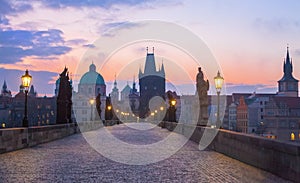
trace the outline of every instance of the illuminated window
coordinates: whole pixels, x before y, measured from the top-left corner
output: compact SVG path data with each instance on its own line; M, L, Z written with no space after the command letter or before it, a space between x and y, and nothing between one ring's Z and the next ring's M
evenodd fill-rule
M291 133L290 138L293 142L295 139L295 134L293 133Z

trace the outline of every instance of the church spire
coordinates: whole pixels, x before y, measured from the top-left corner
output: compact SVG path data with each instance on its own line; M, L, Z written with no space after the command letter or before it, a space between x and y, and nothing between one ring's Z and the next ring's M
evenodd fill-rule
M5 79L3 85L2 90L5 91L7 90L7 86L6 81Z
M6 80L4 80L3 87L2 86L1 96L4 96L11 97L11 91L7 90L7 87Z
M289 48L287 45L287 52L284 64L284 73L287 75L292 75L293 69L292 62L291 64L291 59L289 53Z
M141 78L143 74L141 69L141 65L140 65L138 74L139 80Z
M287 46L287 53L286 58L286 62L290 62L289 50L289 46Z
M137 92L135 78L135 74L133 77L133 85L131 93L133 94Z
M114 87L116 88L117 87L116 74L115 74Z
M114 86L112 90L114 92L118 92L117 84L116 77L116 73L115 75Z
M28 95L32 97L36 97L37 96L37 92L35 90L33 85L31 85Z
M164 76L165 74L165 72L163 60L162 59L161 72Z

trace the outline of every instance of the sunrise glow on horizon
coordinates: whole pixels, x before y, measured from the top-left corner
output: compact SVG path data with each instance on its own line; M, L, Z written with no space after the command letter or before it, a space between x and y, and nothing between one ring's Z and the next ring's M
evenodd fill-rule
M212 1L140 1L87 1L82 3L55 0L50 2L46 1L23 2L18 1L12 2L1 1L0 6L0 61L0 84L6 81L9 89L14 95L19 91L20 77L27 68L33 77L33 84L40 95L54 96L54 83L65 66L69 68L74 84L78 83L83 73L87 72L90 64L94 62L97 67L97 71L104 77L107 87L107 93L111 93L111 87L116 75L119 82L120 91L127 83L131 84L134 77L137 79L139 67L143 67L143 63L146 56L146 46L152 52L151 47L155 47L156 64L157 68L164 62L168 81L182 90L182 94L194 94L195 79L199 66L203 67L203 71L206 77L213 83L212 79L218 71L217 67L207 68L200 64L208 60L198 60L198 63L174 46L158 42L142 42L134 44L123 45L113 52L107 52L106 47L111 39L116 36L111 30L117 27L121 27L123 32L116 32L125 35L133 31L140 31L140 22L152 20L172 23L184 28L197 36L205 44L220 67L227 86L227 94L234 92L268 92L277 93L277 82L283 75L283 61L286 55L286 47L289 46L294 68L293 73L296 79L300 79L300 20L297 14L300 5L299 1L272 1L272 3L263 1ZM98 51L96 56L86 57L87 52L94 49ZM191 43L190 47L182 48L188 50L202 50ZM158 34L165 30L160 26L156 29ZM181 68L185 72L183 76L177 74ZM175 37L177 32L167 32ZM108 42L96 43L99 40ZM119 38L115 40L123 41Z

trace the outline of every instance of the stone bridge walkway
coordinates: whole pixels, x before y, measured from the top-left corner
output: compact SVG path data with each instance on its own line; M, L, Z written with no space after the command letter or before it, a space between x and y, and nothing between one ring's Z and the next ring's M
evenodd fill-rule
M151 158L164 157L166 155L158 156L156 154L164 154L160 148L155 149L153 154L135 150L125 145L130 144L137 148L150 146L163 139L171 135L182 141L186 140L185 137L158 127L151 128L150 130L138 130L130 128L123 124L104 128L91 132L87 132L83 134L78 134L59 140L29 148L0 155L0 182L103 182L288 182L274 175L243 163L213 151L199 151L196 143L189 141L179 150L174 154L167 158L157 162L146 164ZM118 144L109 143L110 138L106 133L108 132L124 142L125 146ZM93 148L88 144L90 143L95 146L96 142L90 139L97 139L103 147ZM172 143L171 144L160 145L162 149L173 149ZM105 157L94 149L105 152ZM145 165L136 165L136 162L140 162ZM129 161L124 164L125 159ZM139 152L143 152L142 157ZM143 162L144 158L148 161Z

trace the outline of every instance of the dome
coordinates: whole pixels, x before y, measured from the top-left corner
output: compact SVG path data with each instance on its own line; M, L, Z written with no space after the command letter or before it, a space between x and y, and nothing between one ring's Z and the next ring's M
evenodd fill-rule
M89 72L86 73L81 77L79 85L80 84L88 84L101 85L105 85L104 79L103 78L100 74L96 72L96 66L93 64L91 64L89 68Z

